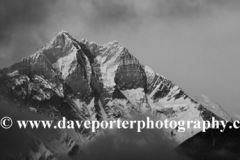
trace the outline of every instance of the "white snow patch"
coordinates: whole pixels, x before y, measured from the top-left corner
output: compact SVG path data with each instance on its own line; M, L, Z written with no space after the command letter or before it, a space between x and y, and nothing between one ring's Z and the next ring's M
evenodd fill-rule
M107 105L108 106L110 106L108 107L112 109L116 108L122 111L124 114L125 115L129 117L130 115L130 110L131 106L129 106L133 104L127 102L129 101L126 99L113 99L113 100L108 102Z
M156 73L148 66L144 66L145 72L147 74L147 78L149 76L150 77L155 76Z
M96 58L99 63L100 65L101 63L100 69L102 76L104 84L107 88L113 88L111 87L115 86L114 77L115 77L115 73L120 63L119 59L117 58L124 52L124 48L121 44L120 46L116 41L112 41L114 42L111 42L101 46L99 46L98 50L99 54Z
M94 98L93 98L90 103L90 104L87 105L87 108L89 112L90 118L90 120L95 121L93 120L97 120L96 116L96 112L94 104Z
M58 59L58 61L53 64L52 63L53 68L54 68L61 72L62 73L62 77L65 79L67 76L73 72L77 65L76 55L77 51L78 50L74 47L73 47L69 54L65 56Z
M138 106L144 101L145 96L144 89L142 88L136 88L138 89L133 89L121 91L124 95L133 105Z
M106 120L107 120L108 117L107 116L102 104L100 100L99 99L98 104L100 108L100 111L103 119Z
M139 111L141 111L141 113L146 113L149 109L149 104L147 102L147 98L143 88L136 88L138 89L133 89L121 91L123 94L134 106L139 107Z
M7 74L8 76L13 77L19 75L19 73L17 69L16 71L14 71L10 73Z
M221 118L225 120L232 121L231 117L226 111L222 109L220 105L215 102L210 100L211 99L206 96L206 95L202 95L202 97L193 97L193 99L200 103L200 104L208 110Z

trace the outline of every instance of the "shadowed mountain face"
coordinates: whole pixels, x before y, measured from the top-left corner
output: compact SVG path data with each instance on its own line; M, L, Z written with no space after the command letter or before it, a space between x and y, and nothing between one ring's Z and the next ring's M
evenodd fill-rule
M218 105L212 102L205 96L202 98L191 98L180 88L164 77L154 72L150 67L142 65L126 48L115 41L102 45L90 42L84 39L80 42L71 37L67 32L62 31L47 44L31 56L23 59L19 62L7 68L0 70L0 99L3 104L13 106L22 112L18 114L29 113L49 119L58 120L65 116L69 120L77 120L81 121L88 120L102 120L127 119L137 116L143 117L149 115L157 119L163 120L167 119L176 121L183 120L211 120L213 116L218 120L223 120L231 122L232 118ZM8 159L9 156L21 159L27 158L36 160L49 159L73 159L78 156L88 154L82 149L94 140L98 138L97 134L103 133L102 129L93 134L89 129L82 128L73 130L55 130L54 134L47 133L44 138L37 136L33 132L28 133L31 138L30 145L26 151L12 152L6 150L2 156ZM180 152L192 155L186 151L186 147L194 137L205 137L204 133L200 134L201 129L187 128L185 132L178 132L178 126L174 129L163 129L159 135L164 136L170 141L172 147L183 146L184 150Z

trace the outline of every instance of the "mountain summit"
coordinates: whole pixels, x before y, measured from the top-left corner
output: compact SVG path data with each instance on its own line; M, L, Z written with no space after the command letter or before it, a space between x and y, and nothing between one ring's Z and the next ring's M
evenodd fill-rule
M149 67L141 64L124 46L115 41L102 45L84 40L78 41L65 31L61 31L57 36L31 56L23 59L19 62L7 68L0 70L0 87L1 101L10 102L20 107L22 111L31 112L56 120L65 117L69 120L98 120L127 119L135 115L145 116L150 115L162 120L168 119L177 121L182 120L209 120L213 117L218 120L223 120L231 122L232 118L217 104L212 102L205 96L202 98L192 98L188 95L179 87L166 78L155 72ZM27 154L27 156L37 160L44 159L53 159L60 155L71 155L75 149L90 141L95 134L84 128L73 131L61 131L59 137L46 141L42 141L38 140L37 146L34 151L32 148ZM177 129L165 129L166 134L177 146L201 131L193 128L189 128L184 132L178 132Z

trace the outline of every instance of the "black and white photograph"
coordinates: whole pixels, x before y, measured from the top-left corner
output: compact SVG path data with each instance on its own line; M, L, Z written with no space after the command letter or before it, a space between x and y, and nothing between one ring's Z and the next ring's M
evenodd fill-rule
M0 160L240 160L240 17L240 0L0 0Z

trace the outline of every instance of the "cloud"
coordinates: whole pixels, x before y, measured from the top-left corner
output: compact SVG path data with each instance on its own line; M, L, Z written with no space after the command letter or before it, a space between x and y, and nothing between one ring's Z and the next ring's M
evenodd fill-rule
M95 20L99 19L104 23L110 24L108 23L120 23L123 21L129 21L133 18L136 18L137 16L136 11L135 13L133 4L130 3L130 4L126 1L120 1L102 0L96 1L92 0L90 2L93 7L93 13L95 10L95 14L94 18Z
M108 130L103 130L103 132L92 137L90 141L86 143L84 141L84 146L80 145L81 147L79 149L78 154L70 158L76 160L80 159L84 160L88 160L103 159L108 160L113 159L118 160L123 159L128 160L137 159L141 160L144 159L153 160L157 159L168 160L190 160L184 157L173 150L174 145L173 141L166 137L166 133L159 129L143 129L140 134L134 129L112 129ZM0 148L0 158L17 155L24 155L28 150L34 146L34 142L36 139L45 141L49 141L53 137L56 137L52 135L59 135L60 130L50 129L40 129L42 128L34 129L29 128L27 129L19 129L16 123L17 120L50 120L48 118L28 112L21 112L19 108L16 108L15 104L0 101L0 117L9 116L13 121L13 125L10 129L6 130L0 127L0 141L1 139ZM146 120L141 116L136 116L131 119ZM49 148L54 150L55 145L53 148ZM66 156L62 159L65 160Z
M234 7L239 6L239 2L235 0L226 1L222 0L153 0L146 1L142 0L71 0L67 1L59 0L44 1L30 0L22 0L14 2L6 0L2 0L0 3L0 48L0 67L4 67L8 66L24 57L34 53L39 48L46 43L60 30L64 29L72 32L75 37L81 37L77 35L86 35L90 37L94 34L98 34L95 36L102 36L105 34L115 35L117 34L112 32L118 32L119 34L132 32L136 34L141 31L141 27L150 24L154 24L158 21L164 20L179 21L179 19L198 18L204 15L214 14L216 10L222 7L226 9L234 9ZM118 37L113 38L117 39Z
M81 152L75 157L72 159L78 159L80 158L84 160L104 159L107 160L113 159L118 160L131 160L135 159L144 160L146 159L151 160L159 159L164 160L189 160L188 158L184 157L173 150L174 142L168 138L166 134L163 130L157 129L143 129L140 133L135 130L137 129L111 129L109 130L105 130L99 135L93 137L91 141L85 146L81 148ZM133 119L136 120L145 120L142 116L134 116ZM152 118L152 120L156 120L156 118Z
M0 58L1 56L0 63L0 67L7 66L19 59L30 54L29 52L33 52L33 51L42 46L39 46L45 39L42 28L45 24L44 23L50 12L51 6L53 6L56 1L55 0L51 1L26 0L13 1L3 0L0 3Z
M238 98L234 95L239 95L240 88L236 86L240 80L240 76L230 71L240 67L237 61L239 57L239 26L240 14L239 10L240 4L240 0L133 0L54 0L48 1L26 0L22 0L14 2L3 0L0 3L0 68L9 66L24 57L32 54L39 48L47 43L61 30L67 30L75 39L80 40L83 38L102 44L115 40L122 44L135 56L139 59L141 63L149 65L156 71L164 75L179 85L186 91L191 94L207 94L224 106L228 105L237 108L238 104ZM227 95L231 91L232 96ZM231 82L226 84L226 80ZM146 54L149 55L146 59Z

